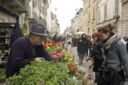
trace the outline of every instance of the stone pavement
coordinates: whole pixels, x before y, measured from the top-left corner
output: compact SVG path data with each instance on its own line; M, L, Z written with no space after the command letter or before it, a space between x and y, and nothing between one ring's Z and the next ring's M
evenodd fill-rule
M88 68L90 64L90 63L85 60L87 59L86 56L83 60L83 64L82 65L78 65L78 68L82 70L83 72L87 72ZM79 56L78 58L77 47L71 47L70 51L73 53L74 57L74 63L77 64L78 64ZM93 76L94 79L94 73L92 74ZM91 81L94 82L94 80ZM95 84L90 84L93 85ZM96 83L95 85L97 85Z
M77 64L78 64L79 57L78 56L77 51L77 47L71 47L71 49L70 49L74 56L74 63ZM79 68L85 72L86 72L89 66L89 64L90 63L86 62L86 58L83 59L83 64L78 66Z
M70 49L74 56L74 60L75 64L78 64L78 60L77 47L71 47L71 49ZM84 57L83 64L78 66L82 71L86 72L88 69L89 65L88 61L87 63L85 58ZM128 85L128 81L127 83L126 81L124 85ZM94 77L94 72L93 75ZM95 85L97 85L96 83Z

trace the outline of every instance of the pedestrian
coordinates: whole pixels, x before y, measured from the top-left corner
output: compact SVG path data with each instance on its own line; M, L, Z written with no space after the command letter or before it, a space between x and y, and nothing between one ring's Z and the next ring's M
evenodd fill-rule
M87 38L89 42L89 48L88 53L90 54L92 43L90 34L89 36L88 34Z
M104 48L102 52L103 52L104 56L104 61L101 69L99 70L100 74L101 82L100 82L101 84L99 85L123 85L123 84L125 80L125 75L127 78L128 72L128 54L126 48L124 44L118 36L112 31L110 26L105 26L107 27L102 28L100 31L102 35L104 41L103 42L103 46Z
M98 84L96 85L100 85L99 82L99 74L100 74L98 70L99 70L99 69L102 65L104 59L103 58L102 54L103 42L101 41L103 41L101 37L101 34L98 32L92 34L93 42L93 43L91 47L89 58L88 57L87 62L89 60L93 61L91 62L94 63L93 70L95 73L95 82Z
M67 42L67 50L70 51L71 51L71 48L72 38L69 34L67 37L66 44Z
M56 43L57 41L58 43L58 34L56 33L53 37L52 41Z
M79 58L79 60L78 64L81 65L83 60L83 58L88 56L89 44L89 40L87 38L86 34L82 34L79 40L78 39L77 50Z
M47 34L46 31L47 29L42 25L38 24L34 24L31 28L30 32L28 37L22 37L17 39L12 45L10 51L10 57L9 55L6 71L6 77L10 77L14 75L14 74L18 74L21 68L25 67L25 65L30 64L30 62L38 59L43 58L49 61L50 59L51 61L51 58L45 50L42 44L42 41L46 38Z

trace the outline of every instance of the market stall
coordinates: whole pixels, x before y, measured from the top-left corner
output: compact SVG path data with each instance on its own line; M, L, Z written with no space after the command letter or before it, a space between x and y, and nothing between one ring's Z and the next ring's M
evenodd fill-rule
M5 76L3 74L2 78L0 78L5 85L82 85L82 80L85 74L82 70L78 68L78 66L74 64L73 60L73 56L71 52L68 51L63 48L61 43L58 43L48 42L44 44L43 47L45 47L46 51L50 54L53 60L51 61L45 61L44 59L31 62L31 64L24 66L26 67L21 69L19 74L17 75L15 75L9 78L4 80ZM85 85L89 85L91 84L87 84L88 80L86 83L85 81Z

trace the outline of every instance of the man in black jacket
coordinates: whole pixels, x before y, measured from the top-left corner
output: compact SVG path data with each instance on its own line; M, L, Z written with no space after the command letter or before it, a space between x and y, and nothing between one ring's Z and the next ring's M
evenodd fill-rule
M47 31L45 27L44 26L39 24L34 24L36 25L33 25L31 29L28 37L22 37L18 39L12 44L10 52L10 55L8 59L8 62L6 70L6 76L9 77L19 73L20 68L22 68L26 65L30 63L30 62L39 58L43 58L47 60L51 60L50 56L47 53L44 48L42 44L42 42L46 36L47 35L46 32Z
M79 62L78 62L80 66L82 64L83 58L88 56L88 52L90 45L90 43L88 39L87 38L86 34L82 34L84 35L81 35L81 37L78 41L77 46L77 50L79 58Z

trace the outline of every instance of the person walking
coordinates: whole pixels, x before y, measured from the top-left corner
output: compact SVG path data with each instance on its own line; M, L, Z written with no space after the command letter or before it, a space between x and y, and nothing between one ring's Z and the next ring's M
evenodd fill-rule
M86 34L82 34L78 42L76 43L78 43L77 46L77 50L79 58L79 62L78 63L80 66L82 64L83 58L88 56L88 52L90 45L89 47L90 43L89 45L89 40L87 39Z
M67 50L70 51L71 51L72 38L69 34L67 37L66 43L67 45Z

